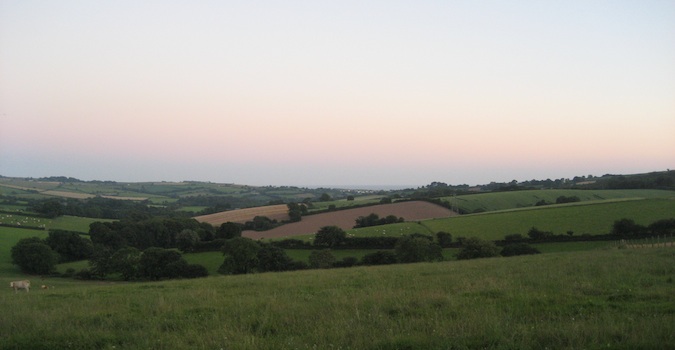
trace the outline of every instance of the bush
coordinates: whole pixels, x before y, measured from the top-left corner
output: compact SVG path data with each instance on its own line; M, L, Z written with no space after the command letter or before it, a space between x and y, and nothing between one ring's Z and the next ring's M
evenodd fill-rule
M543 240L552 236L553 236L553 233L548 231L544 231L540 230L535 227L532 227L528 232L528 236L533 240Z
M88 239L82 238L80 234L76 232L61 230L50 230L48 236L45 241L53 250L59 254L60 258L59 262L68 262L87 259L93 254L93 247L92 242Z
M395 247L396 256L398 261L404 263L409 263L427 261L435 261L442 260L442 250L440 246L426 237L418 235L401 236Z
M81 269L81 270L74 274L74 278L76 279L83 280L90 280L95 279L95 275L88 269L86 268Z
M333 266L339 268L345 268L352 267L358 265L358 259L355 257L344 257L343 259L334 263Z
M539 254L540 252L539 250L525 243L517 243L515 244L511 244L504 247L501 252L501 255L507 257L511 256L524 255L535 254Z
M632 219L623 218L614 222L611 233L614 235L624 238L638 237L645 236L648 231L646 227L635 223Z
M335 262L335 258L329 249L325 249L323 250L316 250L312 251L309 257L309 266L316 269L319 268L325 269L326 268L331 268Z
M225 256L224 262L219 269L219 273L224 274L244 274L254 272L254 270L258 265L258 252L261 248L259 243L251 239L243 237L237 237L232 239L227 240L222 250Z
M508 234L510 235L506 235L504 239L506 241L520 241L524 239L524 237L520 234Z
M346 232L337 226L325 226L320 228L318 232L315 234L314 245L317 246L322 246L330 248L335 247L339 245L345 240L346 236Z
M452 236L450 233L444 232L441 231L436 233L437 242L442 248L446 248L451 246L452 242Z
M472 237L464 240L463 244L464 246L457 256L458 260L492 257L499 256L499 249L493 242L489 241L482 240L478 238Z
M59 259L59 255L48 245L41 239L37 237L32 237L19 240L16 245L11 248L11 254L12 262L20 267L23 272L30 274L40 274L44 275L52 273L55 269L56 264Z
M180 253L174 250L151 247L142 252L139 263L139 273L141 277L156 280L167 278L175 278L180 276L180 271L187 263L182 257Z
M206 277L209 275L208 270L204 266L197 264L188 264L182 272L180 277L189 278L193 278Z
M377 252L366 254L362 259L361 263L364 265L384 265L393 264L397 263L397 259L395 253L391 251L377 251Z
M282 248L265 243L257 253L257 261L258 259L257 269L262 272L271 271L284 271L288 270L292 259L290 258Z

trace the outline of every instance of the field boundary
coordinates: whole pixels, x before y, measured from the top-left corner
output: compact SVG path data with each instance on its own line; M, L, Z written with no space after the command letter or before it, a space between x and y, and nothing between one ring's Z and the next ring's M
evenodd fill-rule
M619 241L616 245L620 248L654 248L675 247L675 238L672 234L669 236L658 236L631 240L627 239L623 239Z

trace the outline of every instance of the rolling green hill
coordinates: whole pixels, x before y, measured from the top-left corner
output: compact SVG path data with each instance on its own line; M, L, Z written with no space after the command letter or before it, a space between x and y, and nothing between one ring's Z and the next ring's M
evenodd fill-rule
M549 204L555 204L558 197L577 197L581 202L626 199L651 198L675 198L675 192L664 190L586 190L564 189L562 190L534 190L512 191L482 193L466 195L462 195L454 197L441 197L440 200L449 204L454 208L458 208L464 212L469 213L484 212L527 207L534 207L537 202L544 201Z
M614 221L624 218L633 219L637 224L648 225L657 220L675 218L675 200L662 198L646 199L601 202L597 203L591 202L539 207L466 215L443 219L428 220L421 223L430 232L442 231L451 233L455 237L478 237L490 240L498 240L509 234L519 234L526 236L528 230L533 227L556 234L565 234L570 230L576 235L588 234L593 235L610 233Z
M100 283L55 279L35 280L34 284L46 284L55 288L15 294L11 289L0 294L0 348L72 349L194 349L428 349L455 348L515 349L574 348L669 349L675 342L675 297L672 292L675 273L672 263L675 254L672 248L595 250L588 252L556 253L510 258L498 258L463 261L233 276L145 283Z

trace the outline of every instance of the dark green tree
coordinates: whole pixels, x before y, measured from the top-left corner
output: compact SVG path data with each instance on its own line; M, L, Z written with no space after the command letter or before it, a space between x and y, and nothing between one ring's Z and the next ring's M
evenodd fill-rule
M671 219L664 219L656 221L649 225L648 228L652 235L670 235L675 234L675 218Z
M142 256L142 252L136 248L132 247L126 247L115 252L110 258L111 271L120 273L125 281L131 280L138 277L141 257Z
M320 228L318 232L315 234L314 245L317 246L322 246L330 248L335 247L339 245L345 241L346 237L346 232L337 226L325 226Z
M436 236L437 242L442 248L446 248L451 246L452 240L452 235L449 233L441 231L440 231L436 233Z
M552 232L539 230L538 228L534 227L532 227L528 232L528 236L533 240L542 240L552 236L553 234Z
M200 239L199 235L196 231L189 229L184 229L176 235L176 246L184 253L193 251L195 246L197 245Z
M158 280L164 278L173 278L177 277L181 274L175 271L182 266L187 265L179 252L171 249L165 249L157 247L152 247L143 251L139 261L139 275L143 278L154 280Z
M109 247L114 251L128 245L128 241L118 231L116 227L114 227L115 223L103 222L94 222L90 224L89 233L91 241L95 245L103 245Z
M367 254L362 257L361 263L364 265L380 265L397 264L397 258L395 253L391 251L375 251L377 252Z
M257 254L258 263L257 267L260 272L273 271L286 271L291 267L292 260L283 249L269 244L263 244Z
M216 238L231 239L237 237L241 237L241 233L243 228L243 225L232 222L227 222L222 224L221 224L216 233Z
M23 272L30 274L48 274L54 272L56 264L59 258L58 254L52 250L52 248L41 239L37 237L24 238L19 240L16 245L11 248L11 254L12 262L20 267Z
M307 206L303 204L295 203L289 203L287 205L289 209L289 213L288 211L289 217L291 222L297 222L301 220L302 215L303 215L307 213Z
M502 256L507 257L521 255L539 254L540 252L539 250L525 243L513 243L503 247L501 253Z
M89 260L89 264L91 268L90 272L91 276L94 276L100 278L105 278L109 274L114 272L114 265L112 260L112 256L116 250L108 246L99 244L95 244L93 253Z
M332 252L328 249L324 249L322 250L314 250L310 253L309 260L309 267L316 269L325 269L333 267L336 260Z
M258 265L258 252L261 248L260 244L251 239L242 237L237 237L226 241L222 249L225 258L223 263L217 271L222 274L245 274L254 272Z
M91 240L81 237L80 233L62 230L50 230L48 236L45 241L53 250L59 254L60 258L60 262L68 262L87 259L93 254L93 245Z
M410 263L426 261L437 261L442 260L442 250L440 246L432 241L428 238L417 235L408 235L400 237L398 240L395 247L395 251L398 261L402 263Z
M638 237L646 235L647 231L646 227L635 223L635 221L631 219L624 218L614 222L612 228L612 234L625 238Z
M458 253L457 257L459 260L492 257L499 256L500 250L493 242L479 239L479 238L472 237L464 240L462 250Z

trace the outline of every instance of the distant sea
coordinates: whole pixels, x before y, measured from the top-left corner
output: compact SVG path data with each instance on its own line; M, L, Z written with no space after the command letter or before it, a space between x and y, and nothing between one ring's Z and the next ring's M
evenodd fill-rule
M323 186L317 186L317 188L332 188L337 189L360 190L364 190L381 191L379 190L387 191L394 190L411 189L415 189L421 186L419 185L325 185Z

